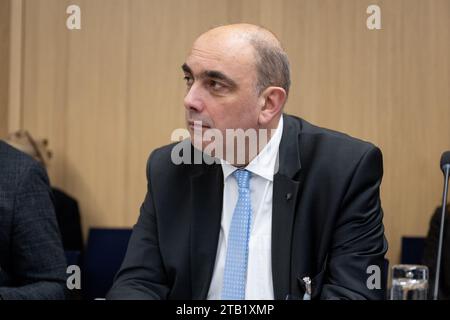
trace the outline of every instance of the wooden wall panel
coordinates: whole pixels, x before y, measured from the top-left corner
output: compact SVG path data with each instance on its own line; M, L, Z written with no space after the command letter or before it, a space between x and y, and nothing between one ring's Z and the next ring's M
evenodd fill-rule
M24 0L23 77L22 102L24 127L38 137L48 137L55 156L49 171L53 183L79 198L85 229L92 226L131 226L136 220L145 192L145 164L149 153L157 147L169 143L171 130L183 126L183 103L184 85L180 68L193 40L202 32L213 26L240 21L262 24L275 32L281 39L290 57L292 68L292 86L287 111L319 125L342 131L377 144L383 150L385 171L382 193L386 231L390 245L389 260L398 262L401 235L425 235L431 213L440 201L442 176L438 166L441 151L450 149L450 2L446 0L341 0L251 0L247 1L171 0L98 0L92 1ZM70 31L65 28L65 8L70 4L79 4L82 10L82 30ZM379 4L382 11L382 30L371 31L366 28L366 7L371 4Z
M69 125L65 119L67 111L67 76L68 72L67 63L67 31L65 27L65 11L68 1L44 0L46 1L23 1L22 42L21 92L20 104L11 107L22 109L18 112L20 126L28 131L36 138L48 138L50 142L50 147L55 156L49 168L49 172L53 182L57 185L63 184L66 176L66 164L63 160L64 155L63 151L66 143L65 139Z
M9 98L8 100L9 92L9 62L10 40L10 0L0 0L0 140L6 136L8 129L8 106Z
M123 225L125 195L124 188L125 183L126 153L125 145L127 136L127 114L128 66L129 4L123 1L86 1L81 4L83 19L82 31L69 32L68 94L67 107L68 112L66 121L75 121L78 125L70 126L67 131L67 146L65 152L67 159L72 160L71 166L77 174L66 187L73 192L82 189L84 193L82 195L86 200L83 207L83 212L92 212L91 216L85 215L85 225L108 226ZM99 17L98 12L104 13Z

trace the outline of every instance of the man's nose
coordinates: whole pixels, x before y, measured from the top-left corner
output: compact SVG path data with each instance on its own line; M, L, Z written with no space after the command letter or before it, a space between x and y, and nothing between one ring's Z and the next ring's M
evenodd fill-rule
M184 98L184 104L185 108L189 111L202 112L202 111L204 107L204 100L202 96L201 88L195 84L193 84L189 89L187 93Z

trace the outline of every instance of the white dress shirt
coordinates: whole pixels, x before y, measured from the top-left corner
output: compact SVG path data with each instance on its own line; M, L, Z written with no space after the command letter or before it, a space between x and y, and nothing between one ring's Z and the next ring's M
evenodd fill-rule
M283 130L283 117L280 117L278 126L270 140L260 153L249 163L245 169L251 172L250 185L252 214L250 235L245 300L274 300L272 273L271 246L272 215L273 181L274 174L278 171L278 152ZM220 231L216 259L207 299L217 300L221 299L228 238L231 221L238 198L238 185L232 174L237 168L222 160L221 162L224 179L223 204Z

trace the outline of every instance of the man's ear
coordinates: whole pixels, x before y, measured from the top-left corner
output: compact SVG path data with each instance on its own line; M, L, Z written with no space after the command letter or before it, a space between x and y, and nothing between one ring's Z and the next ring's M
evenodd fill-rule
M282 109L287 97L286 91L280 87L267 87L262 93L260 99L261 103L261 107L259 116L258 120L260 125L266 126L275 118L281 113Z

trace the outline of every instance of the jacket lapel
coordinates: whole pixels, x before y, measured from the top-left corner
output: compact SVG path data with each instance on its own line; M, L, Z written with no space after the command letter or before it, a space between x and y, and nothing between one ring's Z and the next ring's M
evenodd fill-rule
M299 146L299 129L290 118L284 115L284 124L283 133L279 149L279 171L274 177L272 213L272 273L275 299L280 300L286 299L287 294L291 293L290 283L291 275L291 261L292 237L295 218L295 211L300 195L301 185L302 181L298 178L301 168Z
M197 300L206 298L212 276L216 256L218 240L220 231L223 194L223 175L220 165L215 164L211 165L196 165L202 168L197 175L191 177L191 192L192 196L191 209L193 216L191 227L191 270L192 292L192 299Z

